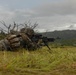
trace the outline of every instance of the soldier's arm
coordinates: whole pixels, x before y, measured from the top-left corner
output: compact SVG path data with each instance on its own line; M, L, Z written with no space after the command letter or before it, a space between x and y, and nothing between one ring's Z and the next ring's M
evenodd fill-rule
M6 38L9 44L8 44L10 48L18 48L20 46L20 42L18 37L15 36L17 35L8 35Z
M20 33L21 37L27 44L32 43L33 43L29 37L25 34L24 33Z

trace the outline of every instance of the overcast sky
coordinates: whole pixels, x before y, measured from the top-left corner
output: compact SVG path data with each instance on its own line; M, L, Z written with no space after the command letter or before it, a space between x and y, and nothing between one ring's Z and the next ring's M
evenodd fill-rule
M76 0L0 0L0 21L2 21L2 20L6 22L6 24L14 23L12 22L15 21L17 23L22 23L26 22L30 20L32 23L37 22L39 24L38 29L40 29L42 31L47 30L47 31L51 30L49 31L58 30L72 29L76 29ZM2 26L2 24L0 24L1 28Z

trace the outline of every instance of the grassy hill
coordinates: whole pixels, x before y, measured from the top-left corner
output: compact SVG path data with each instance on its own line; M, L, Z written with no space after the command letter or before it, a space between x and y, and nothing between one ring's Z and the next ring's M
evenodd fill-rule
M76 46L76 30L63 30L61 31L57 31L49 32L41 33L43 36L56 38L60 38L61 39L56 39L56 41L54 42L59 43L62 45L65 45Z
M6 51L0 51L0 75L76 75L76 47L68 46L67 47L61 48L60 47L56 48L55 47L51 48L50 52L48 50L46 47L44 47L38 50L32 51L28 51L24 49L14 52ZM51 45L49 46L51 47Z
M56 37L54 38L59 37L62 39L76 39L76 30L61 30L63 31L59 31L47 32L43 33L42 32L43 36L52 37Z

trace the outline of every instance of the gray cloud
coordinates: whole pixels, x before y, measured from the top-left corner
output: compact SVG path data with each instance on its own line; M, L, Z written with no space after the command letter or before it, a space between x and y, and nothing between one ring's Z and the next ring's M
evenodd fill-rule
M35 13L36 12L38 16L47 16L60 15L76 15L76 1L74 0L65 0L67 1L63 0L65 1L55 2L44 4L35 9Z
M44 3L41 5L37 7L30 9L16 9L12 10L8 8L2 7L1 5L0 10L0 20L4 20L5 22L10 23L13 21L16 21L20 23L21 21L21 23L26 21L27 20L32 19L30 20L36 22L36 20L39 24L39 27L37 28L41 28L43 30L47 29L50 30L58 30L67 29L69 28L70 30L70 25L74 24L75 26L76 22L76 0L63 0L65 1L61 0L63 1L58 2L60 1L56 2L58 1L54 2L49 3L51 2Z
M41 22L43 28L45 28L53 30L59 29L57 30L61 29L59 30L64 29L70 29L69 26L71 24L76 24L76 0L63 0L65 1L55 2L44 4L42 5L37 8L36 8L33 10L37 13L32 16L37 17L36 19L40 22Z

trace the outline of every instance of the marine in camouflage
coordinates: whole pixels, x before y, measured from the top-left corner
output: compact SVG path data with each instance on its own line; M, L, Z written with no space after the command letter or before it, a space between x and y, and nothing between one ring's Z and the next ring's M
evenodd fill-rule
M16 35L15 33L7 35L8 36L4 39L0 41L0 50L12 50L22 47L30 50L33 49L34 50L36 46L36 43L32 42L31 38L32 38L34 34L34 30L30 28L25 29L27 28L22 28L18 34Z

